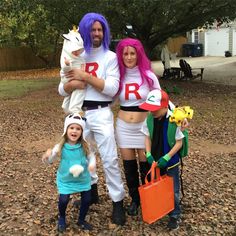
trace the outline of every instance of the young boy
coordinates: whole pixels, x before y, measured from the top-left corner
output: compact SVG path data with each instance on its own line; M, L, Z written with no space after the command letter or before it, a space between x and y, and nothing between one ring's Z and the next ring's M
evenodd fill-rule
M147 110L151 112L148 116L143 124L142 131L146 136L145 143L147 160L150 164L154 161L156 161L161 171L161 175L166 174L173 177L174 183L174 195L175 207L173 211L169 213L169 222L167 226L170 229L178 229L179 226L180 214L181 213L179 201L180 184L179 177L179 169L180 157L178 152L182 146L184 135L181 130L181 126L174 125L174 129L170 134L168 130L169 122L169 116L171 115L171 111L168 108L169 99L167 93L162 90L157 89L150 92L147 97L146 102L139 106L142 109ZM171 146L168 144L169 138L168 136L172 136L172 141L174 137L174 140Z

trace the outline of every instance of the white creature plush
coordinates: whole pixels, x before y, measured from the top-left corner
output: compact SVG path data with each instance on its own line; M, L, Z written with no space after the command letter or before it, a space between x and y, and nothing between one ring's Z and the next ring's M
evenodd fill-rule
M64 84L70 81L70 79L65 76L67 72L71 71L74 68L78 68L82 70L86 69L85 68L85 61L83 57L80 55L83 53L84 49L83 40L77 28L72 29L74 30L70 30L68 34L63 34L64 41L61 56L60 62L61 64L61 69L60 73L61 77L61 82ZM80 89L76 89L68 96L64 97L62 108L64 109L65 113L73 113L77 112L82 113L82 108L85 96L85 90Z
M74 64L75 62L71 63L73 64L73 67L77 67L78 62L84 64L85 63L84 59L77 56L73 55L72 51L82 50L81 52L83 51L84 47L83 40L79 32L77 31L80 29L73 28L73 30L69 30L69 33L65 34L61 34L64 39L62 51L61 56L61 60L60 58L61 63L61 67L65 66L65 58L66 58L73 61L75 60L77 64L75 65ZM78 65L81 66L81 64Z
M84 168L80 165L76 164L72 166L71 166L69 170L69 171L73 176L74 177L78 177L84 170Z

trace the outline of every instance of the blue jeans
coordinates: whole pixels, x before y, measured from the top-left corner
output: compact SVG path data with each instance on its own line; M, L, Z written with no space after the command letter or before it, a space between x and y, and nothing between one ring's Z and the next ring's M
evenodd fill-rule
M167 175L173 177L174 183L174 206L175 204L174 210L169 213L169 216L178 219L180 218L181 211L180 204L180 187L179 170L179 166L175 166L177 167L172 168L167 171Z

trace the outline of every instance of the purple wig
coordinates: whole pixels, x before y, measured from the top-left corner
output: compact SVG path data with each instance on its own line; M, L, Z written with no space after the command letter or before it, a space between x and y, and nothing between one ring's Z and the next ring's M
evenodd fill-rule
M102 14L94 13L88 13L84 15L79 24L79 31L84 41L84 47L86 52L89 53L92 46L91 32L93 24L97 21L101 23L103 30L103 41L102 43L105 50L107 50L109 49L110 39L110 31L108 23L104 16L100 15Z
M147 71L150 70L152 71L151 67L151 63L149 59L147 57L142 44L139 40L131 38L125 38L119 42L116 48L116 52L118 60L120 75L120 80L119 93L122 88L122 86L124 78L126 72L126 68L123 61L123 54L124 48L129 46L135 48L135 49L137 53L137 65L141 75L142 81L141 86L146 80L150 87L151 85L152 87L153 83L152 79L148 76Z

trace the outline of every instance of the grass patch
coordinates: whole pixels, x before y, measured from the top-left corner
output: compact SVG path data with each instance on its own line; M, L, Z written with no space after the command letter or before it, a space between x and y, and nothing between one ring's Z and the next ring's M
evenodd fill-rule
M31 92L43 89L43 88L48 87L58 86L59 82L60 81L56 78L52 79L42 80L0 80L0 98L14 98L23 96L28 93Z

